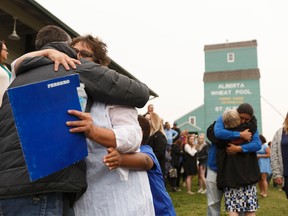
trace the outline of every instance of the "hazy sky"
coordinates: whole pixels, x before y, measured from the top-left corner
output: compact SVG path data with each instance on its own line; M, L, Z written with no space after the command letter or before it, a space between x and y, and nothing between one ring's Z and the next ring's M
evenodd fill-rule
M148 102L154 104L156 112L166 121L172 122L204 103L204 93L203 74L205 70L204 63L204 45L253 40L257 40L258 46L258 65L261 76L260 82L261 94L263 134L270 141L277 129L281 127L288 108L288 98L286 94L288 90L288 54L288 33L287 26L288 14L285 0L264 1L260 0L241 0L236 1L226 0L204 0L200 1L184 0L145 0L140 1L134 0L72 0L68 1L50 0L36 0L40 4L81 35L90 33L101 38L108 45L109 55L112 59L156 92L160 97ZM146 113L146 106L138 112Z

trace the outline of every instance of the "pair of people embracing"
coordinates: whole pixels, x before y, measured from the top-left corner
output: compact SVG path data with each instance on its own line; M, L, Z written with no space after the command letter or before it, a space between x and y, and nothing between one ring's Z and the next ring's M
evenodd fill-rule
M256 184L259 180L260 176L260 172L258 164L256 151L261 148L261 143L257 129L257 123L252 106L250 104L244 103L239 106L237 110L227 110L207 130L207 135L211 142L217 146L216 156L217 170L217 188L224 191L226 209L229 213L229 215L238 215L238 213L242 212L246 215L254 215L258 207L258 203L256 191ZM244 133L248 134L245 139L238 137L245 137L239 134Z

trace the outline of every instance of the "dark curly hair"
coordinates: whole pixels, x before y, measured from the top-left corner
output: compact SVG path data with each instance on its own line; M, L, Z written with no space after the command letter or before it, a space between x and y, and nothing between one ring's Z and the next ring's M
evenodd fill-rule
M110 59L107 55L107 46L102 40L97 37L93 37L93 36L89 34L90 35L80 36L73 38L72 43L70 44L72 47L76 44L80 42L84 43L92 50L94 57L93 55L94 62L102 65L107 66L109 65L111 60Z

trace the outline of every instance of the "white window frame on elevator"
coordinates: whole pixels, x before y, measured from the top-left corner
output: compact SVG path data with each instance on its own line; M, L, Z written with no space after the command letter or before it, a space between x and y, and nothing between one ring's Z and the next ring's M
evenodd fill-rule
M227 62L230 63L235 62L235 54L232 52L228 53L227 54Z
M189 119L189 123L193 125L194 126L196 126L196 116L190 116Z

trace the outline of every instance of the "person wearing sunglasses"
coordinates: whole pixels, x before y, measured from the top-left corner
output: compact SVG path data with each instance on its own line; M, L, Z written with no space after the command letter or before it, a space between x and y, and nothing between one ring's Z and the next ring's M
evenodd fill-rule
M155 215L154 208L147 172L139 171L130 171L128 168L120 167L114 170L109 170L103 160L103 158L107 153L108 148L112 147L117 149L120 153L133 153L141 147L135 144L140 140L136 139L138 135L134 128L139 127L137 112L131 108L100 103L94 100L89 114L73 110L69 112L83 121L71 122L66 122L72 133L85 132L87 139L88 147L91 151L86 160L87 170L87 178L88 186L87 190L75 204L74 210L76 215ZM87 60L92 61L100 65L109 65L110 60L106 54L107 50L106 44L102 42L99 38L90 35L76 37L72 41L71 46L77 53L79 59L85 58ZM103 116L108 116L104 119L103 120ZM140 198L143 202L139 202ZM126 205L127 201L130 205Z
M73 38L71 43L70 46L74 49L77 54L77 58L80 59L80 58L84 58L88 60L104 66L108 66L110 63L110 59L107 55L108 50L107 49L107 45L98 37L93 37L93 36L88 34L88 35L83 36L79 36L75 38Z
M5 42L6 41L0 40L0 54L1 52L0 59L0 84L1 82L0 89L0 108L2 104L2 98L4 94L4 93L7 89L11 81L11 76L12 76L11 72L7 67L5 64L6 60L7 62L8 54L9 54L8 51L7 46Z

